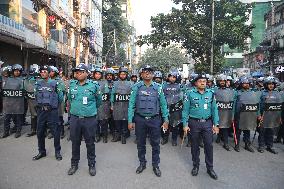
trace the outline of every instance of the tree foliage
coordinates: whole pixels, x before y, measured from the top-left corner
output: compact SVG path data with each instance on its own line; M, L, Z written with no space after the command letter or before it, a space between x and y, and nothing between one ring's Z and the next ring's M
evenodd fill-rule
M188 58L187 60L186 54L182 53L181 48L179 48L175 46L167 46L169 47L165 47L153 49L147 49L146 51L141 58L139 65L140 67L144 65L149 65L160 71L165 74L166 73L172 68L182 68L183 64L189 63L188 62Z
M141 40L137 43L140 45L147 44L152 44L155 48L160 46L164 47L174 43L180 43L194 59L197 63L196 65L198 69L203 69L203 71L208 71L210 67L211 46L212 8L212 0L173 0L174 3L182 5L180 9L172 8L171 13L165 14L161 13L156 16L151 18L151 24L153 29L150 35L143 36ZM222 0L218 1L215 1L215 33L213 42L215 47L214 50L214 71L217 72L220 68L222 60L221 50L221 45L228 44L230 48L235 49L233 48L245 49L246 47L245 41L248 37L252 37L252 31L253 27L245 24L248 20L252 5L250 4L244 4L237 0Z
M103 0L102 21L103 22L102 26L102 30L104 35L103 40L103 56L108 66L113 65L119 64L122 62L126 62L125 50L123 49L121 44L125 44L128 40L128 36L133 32L133 28L129 25L127 21L122 15L121 4L122 0ZM114 30L115 32L115 38L117 50L116 53L116 57L115 55L114 34Z

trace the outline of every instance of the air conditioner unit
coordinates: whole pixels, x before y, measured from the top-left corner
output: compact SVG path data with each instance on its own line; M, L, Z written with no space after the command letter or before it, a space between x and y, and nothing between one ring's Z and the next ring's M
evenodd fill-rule
M54 29L51 29L50 32L51 36L51 40L52 39L56 41L59 41L59 34L58 30Z
M89 29L91 24L90 23L90 18L86 15L82 14L81 19L81 29Z

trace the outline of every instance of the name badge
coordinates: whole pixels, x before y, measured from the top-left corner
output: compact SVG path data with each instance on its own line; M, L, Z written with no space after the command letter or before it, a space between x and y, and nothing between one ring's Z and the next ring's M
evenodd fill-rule
M83 97L83 103L84 105L88 104L88 102L87 97Z
M208 109L208 104L204 104L204 108L205 110Z

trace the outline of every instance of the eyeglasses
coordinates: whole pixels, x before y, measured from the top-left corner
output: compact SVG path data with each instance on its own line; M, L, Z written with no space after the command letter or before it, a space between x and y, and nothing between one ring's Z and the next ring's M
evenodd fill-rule
M47 73L49 71L45 70L41 70L40 73Z

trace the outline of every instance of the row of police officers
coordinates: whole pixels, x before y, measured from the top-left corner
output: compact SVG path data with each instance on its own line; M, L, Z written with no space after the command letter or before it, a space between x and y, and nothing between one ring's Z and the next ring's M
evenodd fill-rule
M32 126L30 135L37 133L39 153L32 159L37 160L46 156L45 141L45 133L48 127L54 139L55 158L61 161L60 132L62 134L64 98L64 94L67 99L66 107L70 115L70 138L72 142L72 150L71 167L68 172L70 176L77 171L80 158L80 146L83 137L87 148L87 155L90 175L94 176L96 172L95 163L95 142L99 142L101 135L106 143L109 125L113 134L113 142L121 141L124 145L131 129L135 128L138 156L140 163L136 171L137 174L142 173L146 166L146 137L149 136L152 149L152 167L156 176L161 177L161 171L159 167L160 159L160 142L162 137L162 144L167 144L170 129L172 132L172 145L176 147L179 127L183 127L184 135L190 139L193 165L192 175L197 176L199 169L200 141L204 143L205 158L207 173L214 179L218 179L213 167L213 134L218 132L224 143L223 147L229 151L228 138L231 126L233 130L236 151L240 151L240 134L244 132L245 149L253 153L250 138L250 131L257 129L259 133L259 152L264 152L264 148L273 153L277 153L273 147L274 128L279 126L281 122L282 94L275 90L277 80L273 77L265 78L263 90L252 90L250 78L242 77L239 81L239 90L235 90L228 85L226 76L220 74L217 79L217 87L213 86L213 80L204 74L196 75L190 84L184 85L179 84L177 71L171 71L166 82L162 83L162 77L161 72L155 72L151 66L143 66L140 71L141 81L135 83L128 80L128 70L124 67L119 68L118 81L113 81L113 72L107 72L104 80L102 70L97 68L92 70L92 78L89 78L89 68L83 64L79 64L74 70L74 79L69 81L68 93L61 81L49 73L57 71L55 67L43 66L39 68L41 79L30 78L25 80L21 78L21 65L12 66L13 77L7 77L3 83L3 101L5 117L5 126L3 138L9 136L9 124L11 119L15 122L17 138L20 134L24 111L24 96L28 97L28 102L31 115Z

